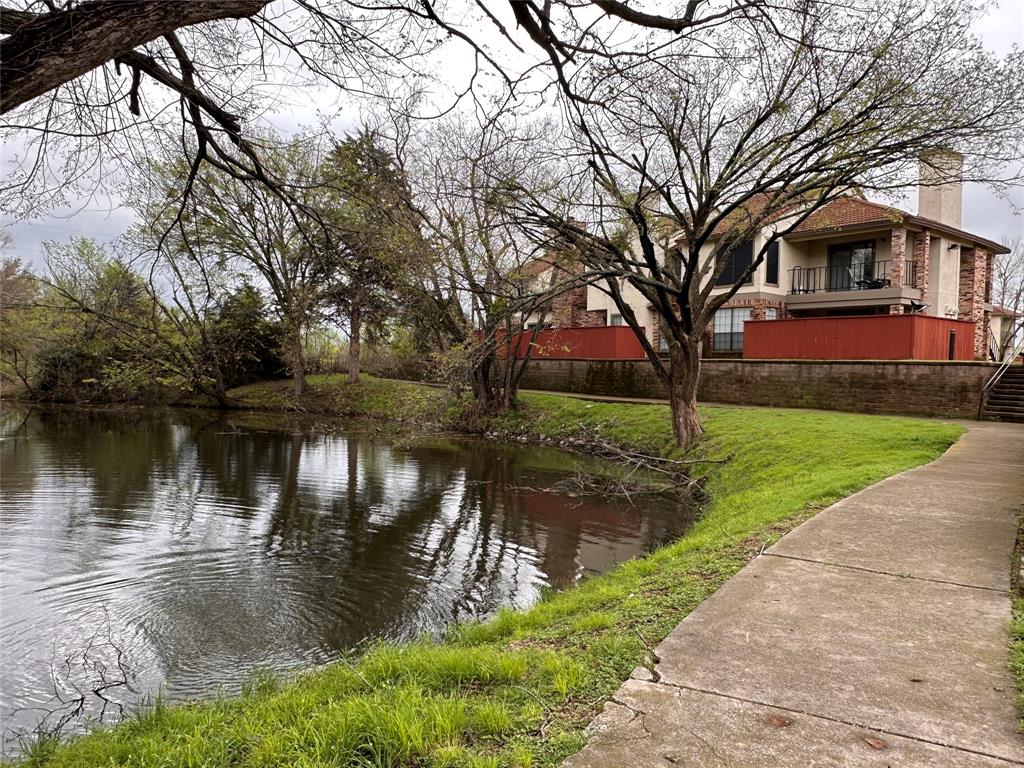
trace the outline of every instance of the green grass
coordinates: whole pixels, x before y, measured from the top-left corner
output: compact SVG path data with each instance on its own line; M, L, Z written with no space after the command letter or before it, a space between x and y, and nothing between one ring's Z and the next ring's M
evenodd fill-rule
M1024 557L1024 506L1022 506L1018 518L1018 530L1011 562L1010 582L1013 596L1012 617L1010 628L1010 666L1016 682L1018 725L1019 729L1024 733L1024 584L1021 580L1022 566L1022 557Z
M1011 669L1016 679L1017 689L1018 726L1024 732L1024 597L1017 596L1014 600L1011 627L1011 640L1010 657Z
M298 412L344 416L364 416L384 418L397 422L419 421L442 418L448 401L444 390L413 383L363 376L358 383L349 385L344 374L307 376L308 391L300 398L293 397L291 380L266 382L239 387L230 392L230 396L243 407L259 410Z
M42 743L26 760L32 766L320 766L550 766L582 746L584 726L635 667L650 663L650 648L762 548L820 508L867 485L938 456L961 434L961 427L936 421L819 412L737 408L704 408L706 434L698 450L703 458L729 461L707 465L706 489L711 497L699 522L681 540L547 598L527 611L502 610L490 620L453 626L443 642L422 641L403 646L378 644L358 659L315 670L290 681L259 681L238 697L186 706L156 706L123 725L62 744ZM675 455L666 406L605 404L558 396L530 394L517 411L474 426L506 434L558 441L592 437L653 453ZM435 388L370 379L351 388L339 377L313 378L311 393L298 404L277 384L251 386L234 393L251 407L376 416L455 425L466 413ZM1013 657L1024 667L1024 652Z

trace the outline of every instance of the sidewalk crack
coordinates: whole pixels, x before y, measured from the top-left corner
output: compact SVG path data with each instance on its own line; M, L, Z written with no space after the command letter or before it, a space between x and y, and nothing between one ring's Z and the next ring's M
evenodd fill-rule
M993 592L1003 595L1009 595L1009 590L960 582L913 575L905 572L901 573L865 567L794 555L771 552L766 552L762 555L773 557L823 565L831 567L852 570L903 579L913 580L986 591Z
M651 737L653 734L646 724L646 712L631 705L613 696L609 698L609 702L625 708L631 712L632 716L627 724L632 724L639 721L639 725L644 732L644 737Z
M680 690L686 690L749 704L783 711L861 729L966 753L994 759L1010 765L1024 765L1024 761L993 753L904 733L841 718L766 702L713 690L663 680L658 683L650 683Z

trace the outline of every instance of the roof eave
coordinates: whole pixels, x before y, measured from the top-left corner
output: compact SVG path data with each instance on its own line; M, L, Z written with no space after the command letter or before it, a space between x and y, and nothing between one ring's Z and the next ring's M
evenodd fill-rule
M951 236L956 239L968 241L975 246L982 246L994 254L1006 254L1011 252L1009 248L1002 244L977 236L965 231L934 220L922 218L914 215L907 215L907 223L919 229L939 232Z
M890 229L902 225L903 221L878 221L866 223L817 228L813 230L797 231L788 233L783 236L786 240L794 242L802 242L830 237L835 235L852 234L858 234L878 230Z
M986 249L995 254L1005 254L1011 251L1006 246L947 225L932 220L920 218L907 213L904 220L882 221L851 225L838 225L831 227L789 233L783 238L792 242L801 242L848 234L859 234L882 229L888 229L901 226L908 226L916 230L927 230L941 233Z

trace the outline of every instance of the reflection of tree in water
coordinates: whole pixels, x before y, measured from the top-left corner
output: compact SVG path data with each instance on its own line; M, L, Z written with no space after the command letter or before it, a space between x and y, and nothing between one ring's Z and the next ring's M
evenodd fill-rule
M0 470L15 470L4 487L8 493L17 492L30 492L34 486L40 464L31 460L35 446L30 443L30 411L6 407L0 411Z
M32 436L14 456L4 456L4 462L20 478L32 476L31 467L47 467L49 476L64 475L68 482L76 482L84 477L88 479L91 502L88 511L91 515L101 514L113 524L126 522L146 511L132 500L152 493L152 480L174 474L182 463L181 453L192 450L186 435L194 425L210 422L212 417L201 411L182 415L136 409L116 410L93 410L59 407L43 409L33 408L26 417L26 428Z
M455 463L411 461L393 453L388 446L351 436L344 439L344 473L339 482L324 486L302 483L299 473L301 452L312 447L308 442L293 436L292 459L284 475L264 538L268 549L277 557L298 557L319 582L340 593L346 609L335 613L335 622L323 627L323 643L334 648L347 646L371 635L405 635L409 616L414 616L433 591L420 566L431 533L439 523L445 497L457 486L462 473ZM301 590L291 593L297 599L308 597L318 602L325 596ZM405 482L395 482L400 469Z
M403 450L355 432L341 436L311 434L292 421L282 430L241 426L203 412L122 416L106 413L41 416L24 429L34 433L31 448L16 461L47 466L73 465L90 480L90 502L74 510L65 541L88 542L88 558L127 575L111 594L97 597L118 602L111 618L124 622L145 642L144 656L169 679L171 693L199 695L222 683L234 688L252 665L281 667L321 661L369 636L408 637L424 630L436 631L452 620L485 614L502 604L527 605L542 585L566 586L584 570L597 570L656 546L688 519L676 510L646 504L644 514L622 503L590 498L570 498L547 490L573 466L562 454L476 442L421 444Z

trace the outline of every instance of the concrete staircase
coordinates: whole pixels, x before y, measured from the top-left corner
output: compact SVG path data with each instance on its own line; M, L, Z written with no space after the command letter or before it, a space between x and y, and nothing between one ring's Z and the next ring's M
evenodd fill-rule
M1009 366L986 396L982 412L982 418L1003 421L1024 423L1024 365L1018 364Z

